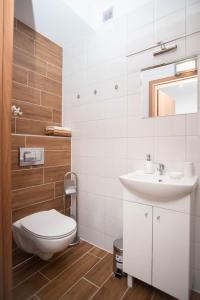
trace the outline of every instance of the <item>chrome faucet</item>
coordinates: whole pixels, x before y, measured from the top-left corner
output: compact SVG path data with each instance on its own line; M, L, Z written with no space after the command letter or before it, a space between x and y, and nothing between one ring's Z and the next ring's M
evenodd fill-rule
M165 169L165 165L162 163L157 163L158 165L157 171L159 172L159 175L164 175Z

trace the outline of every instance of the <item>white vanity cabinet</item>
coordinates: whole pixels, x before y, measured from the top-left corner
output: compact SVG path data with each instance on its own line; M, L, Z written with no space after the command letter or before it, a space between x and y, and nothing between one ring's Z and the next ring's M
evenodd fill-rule
M139 279L181 300L189 300L190 280L190 214L168 209L131 201L124 201L124 225L123 230L124 252L124 271L131 276Z

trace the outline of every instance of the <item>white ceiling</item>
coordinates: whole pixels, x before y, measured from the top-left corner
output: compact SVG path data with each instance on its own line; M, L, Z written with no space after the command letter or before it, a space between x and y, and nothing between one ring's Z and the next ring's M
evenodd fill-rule
M113 7L113 17L117 18L129 12L139 6L150 0L15 0L15 16L20 20L32 28L36 29L37 31L46 36L63 47L74 39L81 36L92 32L102 26L102 13L108 8Z

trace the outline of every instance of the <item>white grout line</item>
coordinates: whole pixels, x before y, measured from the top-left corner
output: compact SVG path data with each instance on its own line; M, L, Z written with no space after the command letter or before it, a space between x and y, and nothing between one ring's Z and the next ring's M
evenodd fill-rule
M86 278L84 277L85 275L81 278L83 279L94 286L99 289L100 287Z
M46 279L47 279L49 283L50 279L45 275L41 272L40 271L39 269L37 272L38 273Z
M129 289L129 288L128 286L124 293L120 299L121 300L123 300L127 293Z
M101 285L98 289L90 298L91 299L93 299L99 291L109 280L113 275L113 273L109 275Z

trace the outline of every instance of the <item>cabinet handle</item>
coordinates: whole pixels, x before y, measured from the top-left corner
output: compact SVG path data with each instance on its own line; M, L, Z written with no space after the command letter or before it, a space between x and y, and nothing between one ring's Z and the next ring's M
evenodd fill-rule
M160 216L157 216L157 220L160 220Z
M148 213L145 213L145 217L149 216L148 215Z

